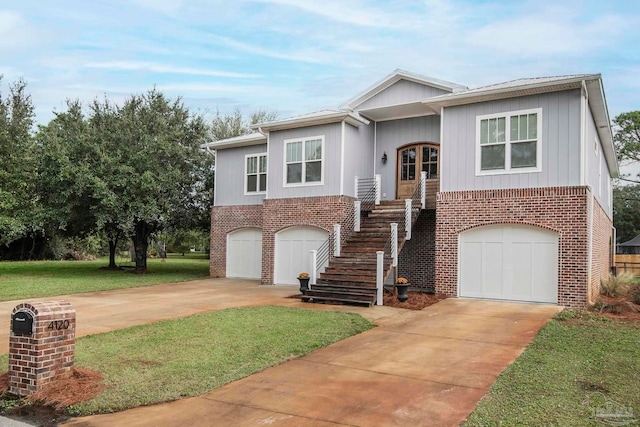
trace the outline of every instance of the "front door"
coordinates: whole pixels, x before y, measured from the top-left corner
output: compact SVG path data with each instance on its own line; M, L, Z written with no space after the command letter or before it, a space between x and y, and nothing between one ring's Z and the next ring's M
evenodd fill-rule
M427 172L427 179L435 179L438 177L439 147L433 144L417 144L403 147L397 150L397 174L396 199L403 199L412 198L414 192L418 185L421 172L423 171Z

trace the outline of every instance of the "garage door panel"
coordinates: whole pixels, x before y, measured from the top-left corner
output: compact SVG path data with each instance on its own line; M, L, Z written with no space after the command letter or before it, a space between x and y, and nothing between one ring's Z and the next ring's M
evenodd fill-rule
M509 268L511 275L508 279L509 286L505 295L507 299L524 299L531 296L533 283L532 270L533 261L532 244L529 242L515 242L510 245L509 252L512 258L505 268Z
M558 240L557 234L548 230L534 227L504 224L477 228L460 234L459 271L459 292L461 296L478 297L524 301L557 302ZM479 256L482 260L479 268L477 261Z
M467 254L467 263L464 268L460 270L461 277L461 281L468 284L465 290L468 296L482 297L481 281L472 279L481 277L482 273L482 242L464 242L461 249L463 253Z
M482 247L482 275L477 277L481 277L482 291L487 297L498 297L503 293L504 271L502 267L503 263L503 248L501 243L493 242L485 242Z
M294 227L282 231L276 234L275 249L275 283L282 284L298 284L297 277L301 271L310 272L310 250L316 250L328 239L329 233L321 229L312 227Z
M262 230L253 228L247 228L238 230L228 234L227 241L227 277L234 278L238 278L261 279L262 250Z

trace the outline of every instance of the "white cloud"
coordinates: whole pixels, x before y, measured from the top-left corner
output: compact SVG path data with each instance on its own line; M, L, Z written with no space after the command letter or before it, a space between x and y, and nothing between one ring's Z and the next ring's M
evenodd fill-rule
M108 61L106 62L91 62L84 65L88 68L95 68L115 70L142 70L157 73L179 74L234 78L246 78L253 79L263 77L259 74L231 72L215 70L210 70L159 64L149 62L127 61Z
M578 55L600 47L615 44L620 34L624 31L625 23L624 19L615 15L598 16L590 21L583 21L576 18L574 11L554 7L544 10L540 14L517 17L511 16L499 21L493 21L480 28L471 31L467 37L467 41L472 45L486 49L492 52L499 52L522 57L563 54Z
M28 45L32 44L34 37L33 31L31 31L27 22L19 13L9 10L0 10L0 52L4 51L15 50L26 47Z

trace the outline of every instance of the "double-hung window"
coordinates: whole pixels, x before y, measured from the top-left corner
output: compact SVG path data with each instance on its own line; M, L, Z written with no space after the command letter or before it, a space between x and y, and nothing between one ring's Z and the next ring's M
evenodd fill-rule
M256 194L262 194L266 192L267 178L267 154L254 154L245 156L245 195Z
M481 175L505 173L536 172L541 170L541 145L542 109L525 110L481 116L477 117L476 148L476 174Z
M291 140L284 140L285 146L284 185L307 185L322 184L323 178L324 136L313 137Z

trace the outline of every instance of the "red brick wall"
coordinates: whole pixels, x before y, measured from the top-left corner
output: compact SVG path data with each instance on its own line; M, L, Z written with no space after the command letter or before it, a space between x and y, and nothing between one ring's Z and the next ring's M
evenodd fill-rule
M227 234L232 231L240 228L249 227L253 227L262 228L263 221L262 216L262 205L247 205L243 206L214 206L211 215L211 240L210 263L210 277L226 277L226 254Z
M413 287L421 288L427 291L435 291L435 244L436 212L433 210L422 210L412 229L412 240L406 241L399 255L398 264L398 275L407 278Z
M436 222L436 291L453 296L457 296L458 246L458 236L460 232L479 226L508 223L539 226L559 233L559 242L558 303L569 307L584 307L588 302L588 201L591 196L587 187L550 187L542 188L465 191L439 193L437 199Z
M20 304L13 309L12 316L19 311L25 311L33 316L33 335L16 335L12 330L9 341L9 392L21 396L27 396L40 389L47 384L69 373L74 363L76 319L75 309L67 302L36 302Z
M613 237L612 222L596 199L594 197L593 214L593 226L592 255L590 289L590 302L594 302L600 291L600 280L606 278L609 274L612 263L612 244L611 240Z
M355 198L344 196L323 196L317 197L278 199L265 199L262 205L240 206L222 206L213 208L211 218L211 242L210 273L211 277L226 277L226 241L228 233L239 228L250 227L257 227L262 229L262 284L273 284L275 234L284 229L295 226L314 226L332 233L334 224L341 223L345 217L353 212Z
M275 234L284 229L294 226L314 226L332 233L334 224L341 223L346 216L353 212L355 199L347 196L323 196L317 197L278 199L266 199L263 203L264 208L263 213L264 222L262 248L263 253L262 264L262 284L273 284L274 280Z

